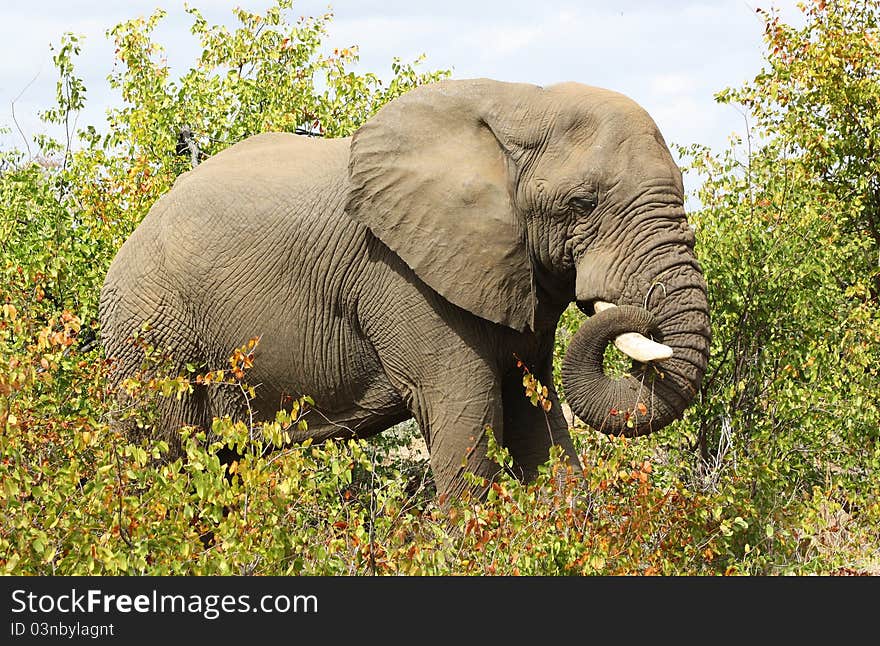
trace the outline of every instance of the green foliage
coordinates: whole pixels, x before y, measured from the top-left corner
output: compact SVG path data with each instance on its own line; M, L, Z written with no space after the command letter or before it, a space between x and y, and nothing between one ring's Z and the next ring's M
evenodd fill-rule
M876 0L815 0L802 4L806 23L799 29L783 23L774 11L758 11L765 21L766 66L750 84L738 89L728 89L719 94L719 101L742 103L755 116L758 133L779 143L794 155L813 181L812 193L847 204L837 213L843 233L859 236L868 235L873 244L860 259L864 269L878 267L880 248L880 161L877 154L880 144L880 14ZM874 297L880 289L880 281L875 272Z
M127 21L108 31L118 50L109 82L121 100L108 114L110 129L72 129L87 93L73 65L80 41L67 34L54 54L59 76L56 104L42 118L65 128L63 141L42 137L34 159L17 150L1 153L0 168L0 570L18 574L760 574L878 572L876 536L880 533L880 323L877 219L878 2L814 2L805 7L806 25L797 30L766 11L767 65L749 85L721 92L718 100L741 103L755 116L755 136L717 153L696 145L682 150L690 169L706 178L696 195L702 207L690 215L710 293L713 330L712 358L696 405L667 430L640 440L611 439L578 426L572 431L586 471L577 479L558 450L529 485L507 474L510 456L489 440L499 470L483 500L438 501L413 424L369 441L290 444L291 434L308 424L310 401L303 397L269 423L216 418L209 434L180 429L183 457L170 462L165 441L124 437L111 430L109 419L122 417L148 428L156 398L180 396L195 387L235 389L246 403L254 396L245 379L257 340L234 352L225 370L168 372L169 357L142 342L147 372L125 383L132 405L123 411L106 392L106 365L95 342L98 292L111 257L156 200L193 161L189 152L175 154L181 128L188 127L201 158L265 130L304 131L323 136L347 136L387 100L445 73L416 73L416 64L392 63L393 80L351 73L356 48L320 53L331 15L287 22L291 1L279 0L261 15L235 9L236 28L208 25L197 9L188 9L202 54L189 70L173 77L153 34L164 13ZM556 390L562 355L584 315L572 306L561 318L554 356ZM522 394L546 411L551 405L545 386L525 371ZM227 471L216 456L218 447L233 448L240 457ZM611 372L621 366L611 349L605 363Z
M110 77L110 85L121 93L125 107L110 110L108 144L127 150L130 157L145 155L167 173L184 171L189 159L173 156L180 127L189 126L203 154L209 156L246 137L266 131L294 132L297 128L326 137L348 136L383 104L414 86L446 76L447 72L417 73L413 64L402 64L398 58L391 63L394 76L386 88L375 73L357 74L347 69L358 61L356 46L323 55L319 49L333 15L329 13L318 17L302 17L293 25L285 20L293 0L279 0L263 14L250 13L241 9L232 10L239 27L210 26L195 7L186 8L194 20L190 31L198 40L202 53L195 66L177 79L171 78L162 47L152 40L152 34L165 14L160 9L147 19L138 18L119 24L109 32L116 44L118 63Z
M719 100L740 102L756 116L758 145L733 141L730 149L717 155L697 145L681 152L690 158L690 168L707 178L696 194L703 208L689 217L696 228L700 259L708 281L713 328L712 355L698 405L689 411L678 431L698 457L690 475L696 485L718 490L736 503L750 526L742 531L739 565L747 571L774 571L803 556L803 536L816 529L816 519L842 509L852 532L864 541L852 552L867 561L876 547L878 478L880 455L880 301L875 196L879 168L872 141L858 134L865 119L875 119L880 87L880 50L874 46L879 10L878 2L816 2L804 7L806 24L801 30L782 24L774 12L760 12L765 19L769 67L743 88L720 92ZM842 555L810 554L827 567Z

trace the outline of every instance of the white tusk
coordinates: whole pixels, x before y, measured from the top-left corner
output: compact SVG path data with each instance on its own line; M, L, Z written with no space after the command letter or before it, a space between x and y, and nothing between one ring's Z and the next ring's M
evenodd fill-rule
M667 359L673 357L673 349L665 344L661 344L651 340L639 333L631 332L618 335L614 340L615 346L626 355L638 361L645 363ZM597 313L617 306L611 303L600 301L596 301L593 308Z

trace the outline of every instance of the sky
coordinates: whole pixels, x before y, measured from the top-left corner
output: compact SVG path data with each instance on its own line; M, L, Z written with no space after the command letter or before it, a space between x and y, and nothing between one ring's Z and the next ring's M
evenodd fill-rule
M325 50L359 45L359 71L371 71L390 79L392 58L398 56L407 62L425 53L424 69L451 69L453 78L483 77L542 85L571 80L623 92L641 104L654 118L667 142L685 145L698 142L721 149L733 133L745 133L745 115L734 106L716 104L712 96L725 87L741 85L760 72L764 50L762 22L754 10L776 6L785 20L798 25L802 15L792 0L656 0L652 1L572 0L429 0L295 0L291 18L334 12ZM122 20L151 13L159 5L169 13L155 35L165 47L172 72L190 65L199 53L182 0L39 0L0 0L0 126L11 130L0 136L0 147L22 146L23 138L47 131L36 114L52 105L57 78L50 48L67 30L85 37L76 70L87 87L87 105L77 123L101 125L106 109L117 102L105 79L112 69L113 47L105 31ZM273 0L189 0L212 23L234 24L231 7L263 11Z

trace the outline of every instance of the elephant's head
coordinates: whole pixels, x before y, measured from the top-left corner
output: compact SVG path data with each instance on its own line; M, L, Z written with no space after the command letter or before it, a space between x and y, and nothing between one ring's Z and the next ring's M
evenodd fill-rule
M545 87L481 80L443 82L415 89L384 107L356 133L351 144L349 214L364 223L429 285L451 302L486 319L519 330L552 331L565 304L574 301L591 316L572 339L563 367L563 385L572 410L589 425L604 432L637 435L653 432L678 417L695 397L707 364L710 331L705 283L694 254L694 237L684 214L682 177L652 118L632 100L614 92L572 83ZM612 340L635 359L630 376L615 380L603 373L603 351ZM666 344L651 343L646 334Z

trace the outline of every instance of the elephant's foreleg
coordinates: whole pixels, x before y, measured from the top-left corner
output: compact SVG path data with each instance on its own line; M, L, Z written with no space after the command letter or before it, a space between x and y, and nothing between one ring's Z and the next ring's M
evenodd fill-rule
M489 428L499 445L503 445L504 429L500 380L484 359L471 352L468 347L459 345L453 352L436 355L438 360L419 365L410 365L413 355L406 354L398 360L386 361L385 370L409 410L418 423L430 454L430 464L438 494L449 498L460 497L465 490L480 496L488 489L488 485L475 480L490 480L503 468L489 457ZM465 473L472 473L477 479L468 477ZM448 360L454 355L455 361Z
M373 346L388 380L419 425L429 450L431 469L440 496L457 497L466 490L482 494L488 485L472 482L466 473L489 481L503 468L488 456L489 426L499 445L503 445L504 427L500 378L495 360L496 345L499 340L497 330L484 321L453 306L421 283L396 256L386 256L390 272L373 284L376 288L375 297L362 297L360 301L359 323Z
M479 497L484 494L492 480L503 467L489 457L489 428L500 446L503 441L503 416L500 404L500 388L494 387L495 392L487 393L483 387L478 388L473 384L470 393L466 387L455 394L449 388L449 381L435 385L422 385L412 391L411 408L423 434L430 453L430 463L438 494L449 498L460 497L466 490ZM457 375L461 383L470 381L475 377L472 372L467 380ZM492 385L491 376L487 374L488 384ZM449 379L455 380L456 376L450 374Z
M514 460L514 469L517 476L529 481L537 475L538 467L548 460L551 446L560 445L576 471L580 471L580 463L569 433L567 423L563 415L558 397L552 385L552 376L549 370L539 370L537 376L540 382L548 388L547 398L552 405L548 412L540 405L534 406L525 394L521 372L512 371L506 375L503 382L504 429L504 443Z

